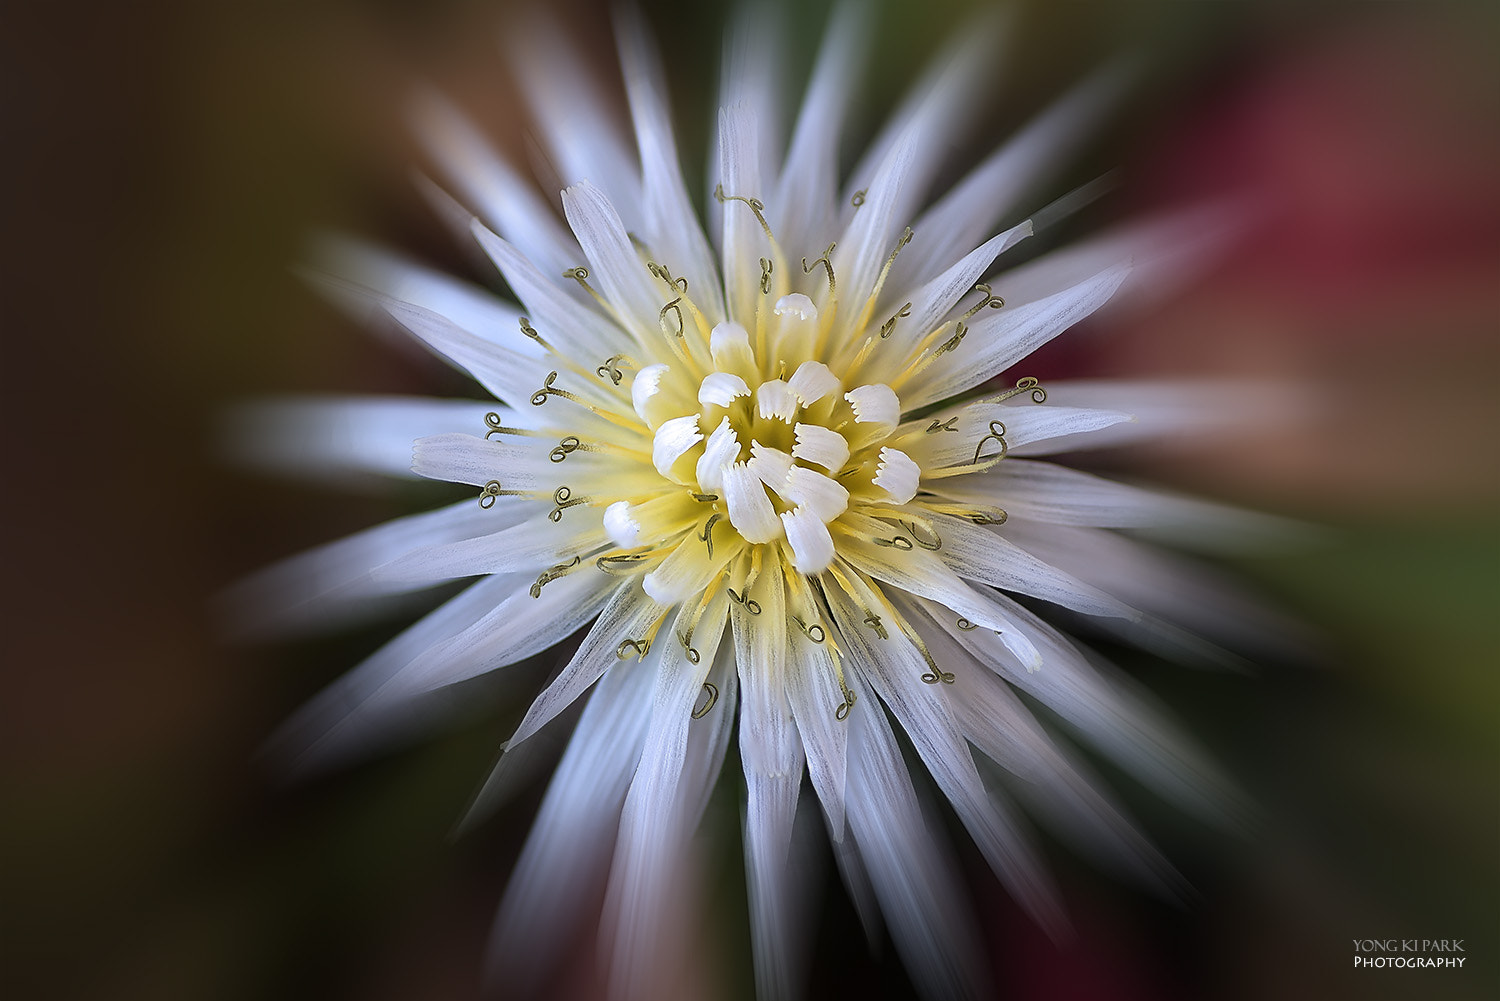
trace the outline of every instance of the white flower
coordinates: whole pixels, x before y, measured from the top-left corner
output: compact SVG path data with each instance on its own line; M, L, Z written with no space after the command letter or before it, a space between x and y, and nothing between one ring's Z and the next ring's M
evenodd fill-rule
M835 161L856 64L857 6L846 6L829 29L783 158L766 38L739 39L719 115L709 241L686 193L658 67L638 25L626 23L620 48L637 149L617 142L564 47L533 37L517 50L544 144L564 179L563 218L448 106L429 100L418 123L456 201L436 195L498 267L520 307L365 247L338 247L340 277L320 279L342 304L384 313L476 379L499 404L402 400L306 402L274 410L295 431L251 446L319 469L395 471L409 453L416 475L476 487L479 497L378 527L273 569L250 585L267 625L335 625L376 599L463 577L477 580L341 680L293 721L290 738L329 758L430 709L425 693L518 662L584 629L578 650L537 698L507 746L502 772L569 706L586 701L505 900L498 937L509 956L538 957L566 934L591 880L608 880L606 922L615 988L642 994L683 855L736 727L748 796L744 834L758 985L766 997L795 993L799 889L785 865L805 772L850 886L869 887L916 982L937 996L973 988L974 937L957 905L947 853L933 837L895 737L898 725L994 871L1043 926L1059 934L1067 923L1029 839L983 780L998 762L1039 815L1150 878L1170 880L1171 871L1016 694L1046 705L1083 742L1174 800L1192 807L1206 798L1199 759L1149 706L1011 596L1030 596L1106 622L1128 637L1164 645L1196 642L1150 614L1208 608L1184 595L1166 559L1109 529L1202 526L1223 513L1100 479L1034 458L1080 445L1108 445L1176 425L1131 422L1136 403L1161 410L1165 389L1132 398L1131 386L990 382L1111 298L1131 270L1122 259L1077 272L1118 243L1048 259L982 283L1001 253L1031 233L1029 222L992 235L1014 197L1072 145L1109 96L1098 80L1078 90L936 201L923 205L984 46L957 45L900 110L838 192Z

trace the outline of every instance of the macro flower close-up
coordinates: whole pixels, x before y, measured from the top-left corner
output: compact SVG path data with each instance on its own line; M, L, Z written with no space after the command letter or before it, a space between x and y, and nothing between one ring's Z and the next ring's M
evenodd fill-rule
M1206 209L1005 268L1005 253L1033 234L1033 219L999 225L1090 132L1124 83L1116 66L1075 87L944 193L930 190L997 27L972 23L932 63L847 177L836 154L862 60L864 15L851 3L833 11L796 116L781 134L772 36L747 17L729 38L704 229L681 172L661 66L643 22L619 15L619 55L634 141L619 140L557 29L534 24L514 53L545 159L561 177L560 210L444 99L425 93L411 114L436 174L419 185L442 216L492 262L514 302L352 239L325 239L307 280L353 315L405 331L473 378L493 401L313 398L271 402L241 415L240 448L254 462L321 472L409 474L472 487L478 495L376 527L263 571L237 594L255 629L329 627L373 600L462 579L468 585L318 696L278 735L277 750L306 765L376 740L432 692L533 657L582 632L508 740L490 783L498 785L548 726L573 729L509 887L494 939L494 975L511 984L559 959L548 946L572 937L592 881L606 887L600 929L610 990L634 998L680 992L663 960L683 931L683 856L733 743L744 779L743 840L757 984L762 997L795 996L806 947L795 931L806 896L791 865L800 800L814 799L848 889L872 928L883 924L924 994L974 995L985 982L947 848L910 776L923 768L997 877L1045 933L1064 940L1069 925L1022 810L1170 896L1181 880L1070 749L1078 741L1183 807L1223 821L1232 798L1177 727L1032 609L1059 608L1144 647L1193 659L1229 657L1173 619L1208 622L1236 599L1115 528L1178 535L1276 534L1269 520L1068 469L1055 454L1183 435L1245 407L1253 393L1219 386L1210 412L1203 387L1070 380L1044 384L1020 368L1032 353L1110 301L1138 268L1157 282L1213 246L1224 220Z
M343 0L287 5L147 1L9 11L5 83L10 439L0 834L0 994L22 998L610 1001L1480 999L1496 995L1500 885L1495 855L1500 480L1488 435L1500 422L1500 88L1496 12L1457 0L1181 3L1176 0L744 0Z

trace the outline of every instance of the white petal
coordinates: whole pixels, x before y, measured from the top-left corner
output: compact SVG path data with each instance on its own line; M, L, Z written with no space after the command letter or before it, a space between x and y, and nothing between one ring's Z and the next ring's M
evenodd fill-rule
M1015 307L985 311L974 319L962 350L947 353L916 380L915 386L905 389L907 406L913 410L954 395L995 376L1107 302L1130 272L1129 265L1115 266L1050 297Z
M723 495L726 502L731 523L746 541L752 543L765 543L781 537L782 527L760 478L746 464L737 463L723 472Z
M810 406L832 393L836 393L841 386L841 382L824 363L813 361L806 361L801 364L788 382L790 388L804 406Z
M913 644L903 635L895 632L883 641L863 626L864 610L840 590L829 594L830 604L852 653L851 662L891 709L923 761L994 870L1015 897L1047 931L1057 937L1068 927L1054 889L1036 852L1010 819L991 801L978 774L965 739L952 715L947 684L929 685L919 680L929 669ZM956 678L954 689L968 681Z
M874 544L873 540L887 535L890 527L883 522L849 512L837 524L843 536L839 546L840 555L862 572L907 592L941 602L970 621L999 632L1008 649L1032 671L1043 667L1041 657L1026 635L994 605L975 592L938 560L926 552L898 550Z
M983 662L992 665L1008 682L1040 701L1068 721L1077 737L1104 754L1161 795L1193 813L1221 823L1234 808L1235 797L1226 781L1208 763L1208 758L1175 723L1158 710L1140 685L1118 672L1102 675L1098 666L1091 664L1061 634L1015 603L997 594L989 599L1023 625L1045 658L1046 669L1035 672L1016 668L1013 656L992 633L984 629L962 631L956 638ZM927 602L923 605L937 618L945 613Z
M780 514L788 541L793 551L793 564L798 572L810 575L822 572L832 561L835 551L832 539L826 524L818 514L804 507Z
M514 64L514 79L521 85L534 114L530 118L552 156L561 187L589 178L627 213L626 226L638 227L641 183L634 155L618 131L616 117L607 111L613 104L604 98L601 86L572 44L560 32L555 23L544 17L533 17L505 37L505 50Z
M847 440L837 432L819 425L796 423L795 428L795 443L791 456L805 462L815 463L834 473L840 471L850 455Z
M357 486L371 482L370 474L411 478L412 444L420 437L434 433L484 430L486 412L500 411L508 424L517 424L514 411L494 403L389 396L385 397L311 397L268 400L237 409L231 416L225 440L231 458L261 470L305 476L342 486Z
M912 244L897 263L918 280L925 280L950 264L954 250L975 244L1018 204L1019 198L1078 145L1091 136L1109 108L1127 92L1125 65L1114 65L1084 80L1025 126L920 216L912 227L918 232L943 233L946 239Z
M415 657L374 694L372 701L400 700L406 696L463 681L550 648L592 620L619 581L587 563L533 591L524 581L513 593L470 626Z
M662 476L671 478L671 470L676 461L704 439L699 427L699 415L691 414L666 421L657 428L653 440L653 465Z
M778 316L789 317L806 321L815 320L818 315L817 308L809 297L800 293L793 293L782 297L776 301L773 312Z
M237 584L221 602L235 632L246 637L296 635L334 630L388 610L388 604L378 599L407 590L407 585L375 579L370 570L418 548L462 540L510 526L535 512L528 504L516 503L483 510L471 499L453 505L391 521L297 555L266 568Z
M756 440L751 445L752 457L747 466L755 473L767 487L779 494L783 494L787 487L788 476L793 467L793 461L790 455L780 450L763 445Z
M667 364L658 363L643 367L636 374L631 383L632 404L636 414L651 427L656 428L665 418L660 409L660 403L653 405L652 400L662 394L662 381L671 370Z
M604 938L611 946L610 984L626 998L658 997L662 975L674 973L669 941L663 941L663 913L669 906L686 840L686 805L679 792L693 707L717 650L719 631L711 628L693 637L703 653L697 665L690 663L677 643L671 642L663 652L661 669L657 672L650 723L639 764L626 798L602 921Z
M850 734L847 819L896 945L920 992L931 997L979 997L983 994L976 980L979 952L970 921L965 920L957 880L949 861L950 853L933 840L911 784L910 777L885 715L869 690L855 677L850 683L859 700L849 715Z
M792 422L798 407L798 397L786 382L778 379L763 382L755 391L759 416L763 418L776 418L788 423Z
M955 518L933 515L933 522L943 540L942 554L945 563L963 577L1013 592L1041 598L1085 614L1139 619L1139 613L1127 605L1077 578L1038 559L996 533Z
M617 653L624 638L643 638L646 629L667 609L642 594L634 579L620 585L568 663L548 686L533 702L507 745L513 746L527 739L580 696L612 666L622 662ZM644 671L648 665L644 662L636 668ZM658 652L653 644L652 658Z
M591 521L587 515L575 511L556 522L543 513L527 521L492 534L448 544L429 546L414 550L372 571L377 578L392 585L423 586L440 581L481 574L516 572L535 573L601 548L608 541L596 514Z
M682 178L659 59L638 14L624 8L617 19L620 60L642 165L646 240L657 260L672 263L677 272L688 279L697 305L713 320L723 315L720 287L710 251Z
M464 202L543 271L558 273L578 262L580 250L532 182L521 177L457 108L435 92L419 93L408 117L413 130L453 184Z
M536 994L543 975L575 935L606 877L626 792L639 760L650 715L654 661L643 664L623 664L603 676L588 702L550 784L511 877L491 939L495 976L503 976L507 988Z
M696 477L700 492L715 492L722 486L723 468L738 460L742 445L726 416L708 437L703 454L696 465Z
M629 352L634 342L620 328L600 313L592 302L585 304L577 301L559 285L561 270L548 275L515 247L475 221L469 228L472 236L501 273L506 282L525 305L534 328L551 343L602 361L616 354ZM520 332L518 318L511 318L501 329L507 345L516 344L529 348L536 343ZM574 266L582 260L581 251L573 259Z
M871 481L885 491L888 498L898 504L906 504L916 495L920 481L921 469L906 453L899 450L881 447L877 474Z
M776 231L787 246L806 246L832 238L838 218L837 191L838 147L846 105L857 91L854 81L861 55L868 45L871 19L863 5L847 1L835 7L822 36L821 46L799 114L775 195L767 210L774 213Z
M881 429L890 430L899 425L902 405L897 395L890 387L883 384L873 384L858 387L845 393L844 397L852 406L857 424L872 424Z
M716 367L722 370L754 370L755 363L746 328L737 322L727 321L713 327L710 336L710 352Z
M476 583L411 626L324 689L281 726L267 743L268 752L294 770L321 770L411 733L420 733L438 716L452 715L454 701L445 695L431 695L370 708L365 703L416 655L479 620L516 587L515 577L492 577Z
M631 515L631 503L622 500L611 504L606 508L603 518L603 527L610 540L617 546L623 549L633 548L639 543L641 526Z
M814 470L799 466L790 468L786 478L786 485L782 492L783 497L814 514L826 523L835 519L848 508L849 491L832 478Z
M614 205L601 190L586 180L564 189L562 198L565 215L589 261L590 280L619 312L623 323L639 337L648 336L659 329L659 311L666 301L640 258Z
M742 106L731 106L719 110L719 159L722 176L718 181L726 198L720 207L723 237L722 264L728 317L754 317L760 293L760 273L759 258L771 252L760 224L749 207L737 198L765 200L759 168L758 126L753 110Z
M750 397L751 391L744 379L737 375L724 372L713 372L706 376L700 384L697 398L699 403L728 407L736 397Z

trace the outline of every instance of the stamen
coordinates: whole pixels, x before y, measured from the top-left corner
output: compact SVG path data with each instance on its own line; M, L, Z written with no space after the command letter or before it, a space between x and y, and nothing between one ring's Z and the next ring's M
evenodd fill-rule
M719 692L718 688L710 683L704 682L703 689L707 696L705 703L700 707L693 710L691 714L692 719L701 719L711 711L718 700Z
M980 460L980 453L987 442L994 439L1000 446L1000 452L991 458L998 460L1004 458L1008 452L1008 443L1004 436L1006 432L1005 425L999 420L989 422L989 434L981 439L976 447L976 452L971 464L977 464Z
M737 592L732 588L725 588L730 599L741 605L752 615L761 615L761 607L757 601L748 596L748 583L742 592Z
M867 192L868 189L860 189L854 193L851 199L851 204L856 210L865 203Z
M572 491L567 485L561 485L554 491L553 500L557 506L548 515L549 520L555 523L560 522L565 509L592 502L590 498L582 498L572 499Z
M760 288L763 294L769 294L771 290L771 277L773 270L773 265L771 260L762 256L759 260L761 269Z
M617 576L631 576L638 572L642 564L646 563L658 557L659 552L641 552L639 553L623 553L601 556L595 560L596 566L601 571Z
M880 616L866 609L862 609L867 613L863 623L870 625L872 629L876 632L879 638L883 640L888 639L888 633L882 622Z
M809 626L802 618L795 615L790 617L804 635L812 642L816 644L823 644L826 639L826 632L821 624L816 622Z
M893 548L904 551L910 551L914 548L912 540L903 536L898 534L889 539L875 538L872 540L876 545L889 548Z
M992 294L992 286L988 283L978 283L974 286L974 290L983 292L984 299L977 305L971 308L961 319L965 321L973 317L987 306L996 309L1002 308L1005 304L1003 298Z
M681 292L685 294L688 290L688 279L684 277L674 278L667 267L652 261L647 261L647 268L652 275L673 285Z
M845 700L835 709L835 716L836 720L842 721L846 719L853 707L856 701L856 694L846 686L841 683L842 692Z
M485 423L489 429L484 436L489 441L491 436L496 433L517 435L534 436L537 432L506 427L501 422L503 417L497 412L488 412L485 416Z
M1039 385L1039 380L1035 377L1023 377L1015 383L1015 388L994 396L986 397L976 401L976 403L1000 403L1026 392L1030 392L1033 402L1039 404L1044 403L1048 397L1045 389Z
M702 533L695 536L701 541L705 542L707 550L708 557L712 558L713 552L713 545L712 530L714 526L723 516L720 512L715 512L708 519L704 526Z
M928 509L935 513L948 515L964 519L976 525L1004 524L1008 517L1007 512L998 507L933 501L924 499L920 502Z
M659 323L665 332L679 338L685 338L685 324L680 305L683 298L679 296L663 306L659 313ZM666 315L670 311L675 312L677 319L677 330L672 330L667 324Z
M617 367L619 363L634 364L627 355L614 355L609 358L596 370L598 375L602 379L607 378L616 386L621 384L623 377L623 372Z
M526 316L519 317L519 325L521 330L525 335L534 340L550 351L550 346L533 327Z
M968 328L964 322L960 321L956 327L955 334L947 341L942 344L933 354L938 355L955 350L961 343L968 332Z
M821 258L814 260L810 265L806 257L802 257L802 265L805 275L820 264L825 267L828 279L828 288L830 296L836 294L836 282L835 273L830 258L837 244L831 241Z
M633 652L638 660L643 660L650 648L650 640L626 639L619 644L616 651L617 658L621 660L629 659Z
M916 545L926 550L933 551L941 549L942 545L941 536L929 525L922 526L923 531L931 536L931 541L924 540L913 523L903 520L898 522L905 528Z
M935 418L925 430L925 433L930 434L941 432L956 432L960 429L955 425L959 417L955 416L944 422L939 422Z
M908 301L889 319L881 326L879 335L882 340L888 339L893 331L898 319L910 316L913 303Z
M564 391L552 388L552 385L559 373L554 370L549 373L545 379L543 387L531 396L530 401L533 406L541 406L545 404L549 395L563 395Z
M526 496L527 492L523 491L505 490L499 480L490 480L483 487L478 501L481 508L488 510L494 506L499 496Z
M578 449L581 444L580 439L571 435L562 439L559 443L549 454L550 461L557 463L564 461L567 455Z
M568 563L556 565L539 576L529 590L530 596L534 599L539 599L543 587L548 583L566 574L581 562L581 557L575 555L572 561Z

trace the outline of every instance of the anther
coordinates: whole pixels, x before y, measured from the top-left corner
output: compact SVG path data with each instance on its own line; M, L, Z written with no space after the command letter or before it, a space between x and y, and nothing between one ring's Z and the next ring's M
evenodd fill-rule
M888 638L888 633L881 620L880 616L867 610L867 616L863 621L870 626L877 634L880 639L884 640Z
M582 498L572 499L572 491L567 485L561 485L554 491L553 498L554 502L557 506L548 515L549 520L555 523L560 521L566 508L589 503L588 498Z
M623 372L616 366L627 357L623 355L615 355L607 359L596 371L601 379L608 378L616 386L620 385L623 378Z
M544 347L550 347L547 343L534 328L527 317L521 316L519 319L519 325L523 334L536 341Z
M898 522L905 528L916 545L926 550L935 551L941 549L942 541L938 533L929 528L924 530L931 536L931 541L924 540L921 533L917 532L917 526L907 521Z
M762 256L759 260L761 271L760 287L763 294L769 294L770 290L771 277L773 269L772 261Z
M539 599L542 588L548 583L564 575L580 563L581 557L575 555L571 562L557 565L539 576L529 590L530 596L534 599Z
M707 549L707 555L712 559L713 551L713 543L712 530L714 526L723 516L720 512L714 512L707 520L704 526L702 533L695 536L701 541L705 542Z
M562 395L562 391L551 388L558 375L558 371L550 371L545 379L543 387L531 396L530 401L533 406L540 406L544 405L549 395Z
M761 612L761 607L758 602L748 596L748 589L743 593L738 593L732 588L725 589L730 599L743 606L751 615L759 615Z
M694 709L691 714L692 719L701 719L713 709L719 697L719 689L711 683L705 682L702 687L706 695L706 700L702 706ZM699 662L690 655L690 659L694 663ZM697 651L690 651L691 655Z
M1003 298L992 294L992 286L987 283L976 283L974 289L983 293L984 297L980 303L973 307L963 316L961 320L967 320L971 318L987 306L991 308L998 309L1004 306Z
M867 189L860 189L854 193L851 199L851 204L856 210L864 204L866 199Z
M956 415L945 422L940 422L934 419L929 426L925 429L925 433L930 434L941 432L956 432L960 429L955 425L958 419Z
M626 639L619 644L616 651L617 658L621 660L629 659L633 655L642 660L649 651L651 644L649 639L644 640Z
M792 615L792 619L806 637L814 643L821 644L826 641L826 632L820 624L814 623L810 626L799 617Z
M845 700L835 709L835 718L840 721L846 719L850 712L856 701L856 696L854 692L846 686L843 686L842 691Z
M521 435L527 433L522 430L507 427L503 425L501 415L497 412L488 412L485 416L485 423L489 429L484 436L488 441L493 434L510 434Z
M566 456L579 448L581 444L580 440L575 436L566 436L549 454L549 460L555 463L559 463L565 460Z
M950 339L942 344L933 354L938 355L955 350L963 340L968 332L968 328L964 322L958 321L954 335Z
M981 438L977 446L973 463L977 464L980 458L980 454L985 444L990 440L994 440L1000 445L1000 451L997 455L989 457L997 460L1004 457L1008 452L1008 444L1004 436L1006 432L1003 422L996 420L989 423L989 434Z
M830 295L836 291L836 280L834 270L831 264L831 255L837 244L831 241L821 258L814 260L810 265L805 255L802 259L802 265L805 275L820 264L824 266L827 272Z
M647 267L652 275L673 285L681 292L685 294L688 290L688 280L684 277L674 278L666 266L653 262L648 262Z
M996 403L1003 402L1023 393L1029 392L1034 403L1044 403L1048 397L1045 389L1039 385L1039 380L1035 377L1024 377L1016 382L1014 388L997 395L984 398L975 402L990 403Z
M897 535L889 539L876 538L872 540L876 545L889 548L893 548L904 551L910 551L914 548L912 540L900 535Z
M507 495L514 496L523 496L523 491L504 490L500 481L492 479L483 486L478 502L480 507L487 510L494 506L498 497Z
M913 303L909 301L902 306L893 316L884 323L880 329L880 335L881 340L888 339L893 331L898 319L910 316ZM910 229L906 232L910 233Z
M683 297L679 296L663 306L659 313L659 322L663 330L679 338L683 338L685 334L685 324L680 305ZM677 329L673 330L668 326L666 318L668 311L676 312L677 321Z

